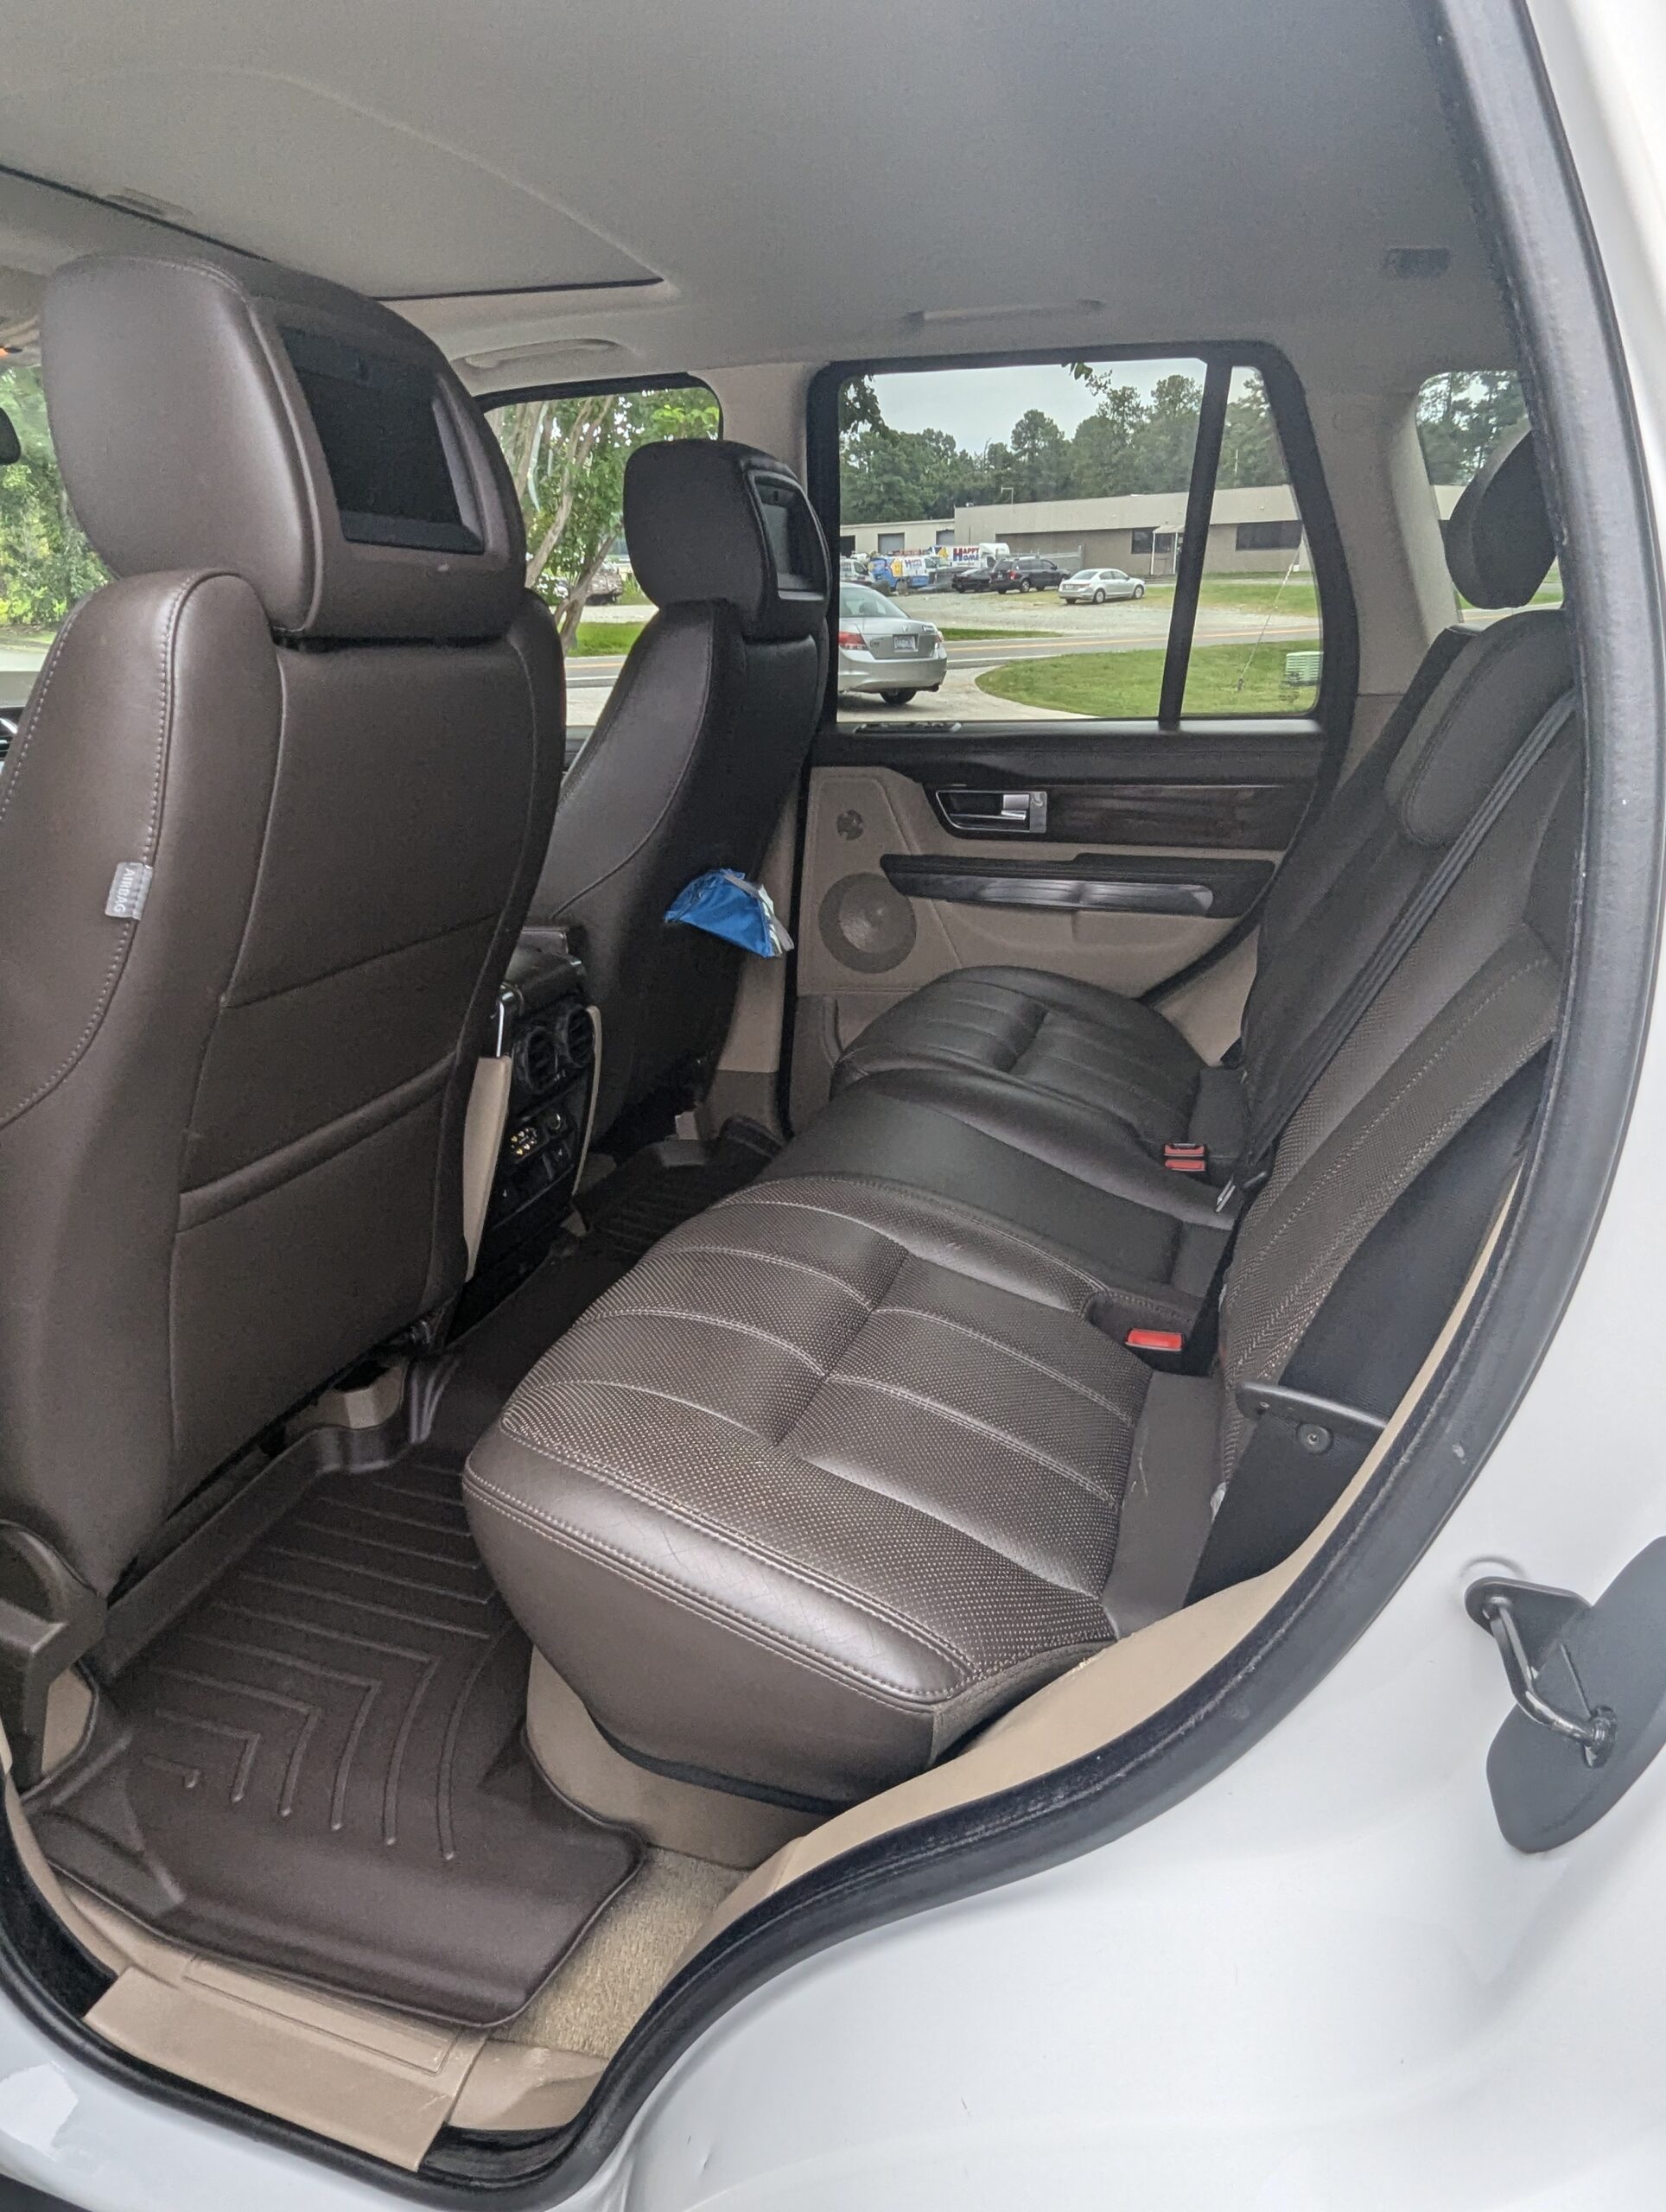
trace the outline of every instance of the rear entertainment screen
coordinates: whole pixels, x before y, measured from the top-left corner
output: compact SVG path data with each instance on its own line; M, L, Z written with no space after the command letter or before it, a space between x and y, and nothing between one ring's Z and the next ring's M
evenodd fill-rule
M286 328L280 334L313 417L337 503L342 535L354 542L477 554L484 549L479 534L463 523L451 467L439 429L435 381L420 368L314 333Z
M808 559L796 492L789 486L754 482L754 486L776 572L777 588L788 592L806 592L817 588L812 576L805 572L814 564Z

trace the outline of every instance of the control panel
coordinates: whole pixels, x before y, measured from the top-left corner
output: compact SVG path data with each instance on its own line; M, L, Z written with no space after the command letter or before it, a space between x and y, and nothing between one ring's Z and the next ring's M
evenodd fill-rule
M511 1073L507 1111L474 1275L464 1292L453 1327L465 1327L515 1287L550 1250L568 1215L582 1160L595 1071L595 1029L579 962L569 956L518 950L499 995L489 1051L508 1058Z

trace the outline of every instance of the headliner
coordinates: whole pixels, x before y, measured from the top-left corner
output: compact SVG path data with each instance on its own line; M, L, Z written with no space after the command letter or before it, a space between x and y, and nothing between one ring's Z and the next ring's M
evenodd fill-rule
M1339 389L1412 385L1434 366L1508 360L1510 350L1408 0L912 0L906 12L876 0L700 0L606 16L574 0L22 0L8 12L0 151L10 168L94 196L90 201L0 175L0 321L29 315L43 273L73 252L160 234L109 199L395 300L438 337L475 387L743 363L1230 337L1269 338ZM1384 276L1383 253L1404 245L1446 247L1447 274L1413 284Z

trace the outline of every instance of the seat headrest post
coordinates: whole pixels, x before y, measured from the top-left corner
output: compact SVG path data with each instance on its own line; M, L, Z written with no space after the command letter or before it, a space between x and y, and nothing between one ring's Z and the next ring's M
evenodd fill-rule
M691 602L723 602L735 608L744 635L760 641L815 636L827 620L831 569L823 533L802 486L785 465L765 452L728 441L691 439L655 442L637 448L626 464L624 488L624 526L635 574L647 596L661 607Z
M1556 554L1530 427L1525 424L1499 445L1461 495L1446 526L1447 565L1459 590L1475 607L1509 608L1525 605L1544 581Z
M108 254L73 261L49 280L42 313L42 361L49 418L64 480L86 536L117 575L212 568L242 575L256 592L275 632L296 639L435 642L499 637L510 626L524 594L525 539L520 508L495 437L434 343L390 309L334 284L240 256L206 252L183 255Z

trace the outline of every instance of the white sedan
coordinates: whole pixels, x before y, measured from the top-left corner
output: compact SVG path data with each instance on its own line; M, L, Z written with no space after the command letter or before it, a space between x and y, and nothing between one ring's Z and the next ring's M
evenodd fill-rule
M1145 583L1118 568L1084 568L1066 579L1059 588L1061 600L1075 603L1103 604L1110 600L1141 600L1145 594Z

